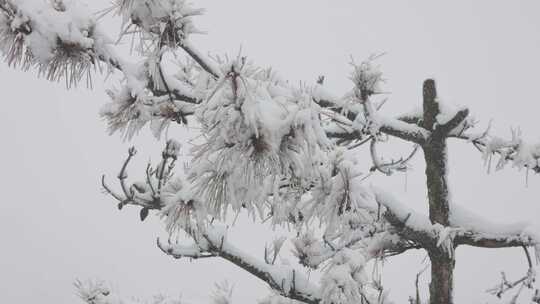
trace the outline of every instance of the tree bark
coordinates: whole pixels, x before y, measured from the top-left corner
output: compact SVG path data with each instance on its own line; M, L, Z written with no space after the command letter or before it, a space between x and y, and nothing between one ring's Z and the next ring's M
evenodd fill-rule
M447 177L447 148L445 138L437 138L437 132L433 132L431 137L423 146L424 155L426 166L426 181L428 193L429 207L429 216L432 223L438 223L444 226L449 226L449 197Z
M430 304L453 304L453 273L455 265L455 259L442 252L436 253L429 252L429 256L431 261L431 280L429 288L430 292Z
M445 226L449 226L449 202L447 176L447 154L445 138L435 138L428 141L423 147L426 164L426 182L428 190L429 208L429 216L432 223L437 223ZM440 248L428 248L431 264L430 304L453 304L452 294L453 290L453 273L455 261L452 253L445 252Z
M437 94L434 80L429 79L424 82L423 91L423 127L432 132L430 138L422 144L426 166L426 183L428 192L429 208L429 215L430 219L433 224L437 223L445 226L449 226L449 194L447 178L447 156L446 133L443 128L438 128L436 116L439 114L439 105L437 101ZM453 304L453 274L455 263L453 253L446 252L441 248L428 248L431 265L430 304Z

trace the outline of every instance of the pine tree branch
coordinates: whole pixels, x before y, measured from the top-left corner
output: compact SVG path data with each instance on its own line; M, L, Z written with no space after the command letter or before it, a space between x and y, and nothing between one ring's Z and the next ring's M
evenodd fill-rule
M276 265L268 264L247 254L232 244L223 236L219 237L211 232L209 233L203 233L204 241L199 241L199 245L187 246L182 246L170 244L162 244L158 239L158 247L165 253L176 258L184 257L193 258L221 257L258 278L269 285L273 289L283 296L295 300L310 304L318 304L321 300L317 292L318 288L310 283L308 278L299 274L299 271L290 267L289 272L294 275L288 278L283 276L285 274L283 265ZM288 283L284 284L285 280Z

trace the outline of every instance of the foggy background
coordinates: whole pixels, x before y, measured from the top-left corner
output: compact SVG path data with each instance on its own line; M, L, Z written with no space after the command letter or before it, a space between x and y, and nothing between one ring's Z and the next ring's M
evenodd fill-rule
M213 284L227 279L234 283L235 303L252 303L268 294L268 289L262 282L219 258L196 261L176 260L163 254L155 245L156 237L164 234L160 220L153 215L141 224L137 208L126 208L119 212L113 199L101 194L99 179L104 172L113 183L129 146L135 145L139 151L129 172L130 178L142 178L148 159L156 160L163 145L155 141L146 127L132 142L121 142L119 135L109 136L105 131L105 123L98 118L98 110L108 99L103 89L116 84L95 76L94 91L81 87L67 91L62 83L51 83L1 64L0 69L0 190L0 303L82 303L75 297L74 279L99 278L111 283L121 294L143 298L160 292L174 296L180 295L191 304L207 303ZM315 1L193 0L197 6L207 8L207 14L195 20L199 28L208 31L208 35L192 37L199 49L217 54L236 54L241 46L244 54L261 66L272 66L293 83L306 82L311 85L319 75L326 75L326 86L337 96L349 91L350 55L359 62L374 53L387 52L379 61L387 81L384 88L392 93L382 112L389 115L407 111L421 104L421 84L426 77L436 77L440 98L449 103L468 105L482 128L493 118L493 134L510 137L510 127L520 127L529 139L537 143L540 138L538 118L540 74L540 1ZM508 223L520 220L540 222L540 176L531 175L527 187L524 173L511 168L488 175L480 155L470 144L454 141L449 144L450 178L453 200L491 220ZM455 282L456 303L497 303L484 291L499 282L499 272L505 269L511 279L523 275L527 266L521 249L490 250L461 247L457 251ZM416 251L391 259L386 266L383 280L396 303L403 303L414 291L414 277L423 267L424 253ZM414 171L408 173L406 190L404 174L368 180L389 190L410 206L427 213L422 157L419 153L413 162ZM231 232L241 248L261 258L268 229L244 220ZM186 131L176 126L169 134L182 141ZM108 6L108 0L88 1L95 10ZM422 285L425 300L428 278L424 277ZM393 154L409 151L391 149ZM371 165L366 158L366 171Z

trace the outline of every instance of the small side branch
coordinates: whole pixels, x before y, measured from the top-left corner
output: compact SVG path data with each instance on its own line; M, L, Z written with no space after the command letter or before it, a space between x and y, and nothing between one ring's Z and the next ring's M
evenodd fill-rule
M533 289L533 284L536 278L536 274L534 270L530 254L525 246L523 246L524 251L527 259L528 267L527 273L522 277L514 281L508 281L505 273L503 271L501 274L502 278L501 283L490 289L486 291L500 298L507 292L519 286L517 293L512 297L511 303L516 303L517 300L521 293L524 288ZM535 298L538 291L538 289L533 297L533 302L535 302Z
M180 47L196 62L207 72L211 75L216 79L219 79L221 74L218 68L211 64L207 58L201 54L196 49L189 41L185 40L181 42Z
M377 142L375 138L372 138L370 146L370 152L373 164L373 166L369 171L374 171L376 170L386 175L391 175L395 171L406 171L407 169L408 163L416 153L419 149L419 145L415 145L412 151L407 157L399 159L400 160L393 161L386 163L382 163L377 153L376 146Z
M446 135L451 134L454 129L462 124L468 116L469 114L469 110L465 108L458 111L447 123L437 127L437 130L445 134Z
M527 169L540 174L540 156L539 149L540 145L532 145L524 141L521 137L521 132L513 130L511 139L505 139L498 137L489 135L490 126L481 134L459 134L451 135L451 137L465 140L473 144L474 147L481 152L488 167L488 171L491 171L491 164L493 156L497 154L498 158L496 165L497 170L505 167L508 163L512 163L514 167Z
M107 183L104 174L101 179L101 184L105 193L111 195L114 199L118 201L118 208L121 209L126 205L132 205L142 207L140 216L142 221L146 218L149 210L156 209L161 209L164 205L161 199L161 189L155 189L153 184L156 179L159 183L164 184L172 175L171 169L176 158L175 153L177 153L177 145L168 141L165 149L162 155L162 163L167 164L167 159L172 159L168 168L160 167L163 173L154 178L155 172L149 164L146 170L146 182L134 183L128 186L127 179L127 169L136 152L135 148L131 147L128 151L128 156L123 163L117 178L119 182L122 193L115 192Z

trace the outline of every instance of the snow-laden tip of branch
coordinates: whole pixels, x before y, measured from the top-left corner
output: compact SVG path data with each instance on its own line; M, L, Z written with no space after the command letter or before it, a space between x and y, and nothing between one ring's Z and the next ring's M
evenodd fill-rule
M77 294L81 300L89 304L104 304L115 303L111 300L114 296L111 295L111 291L109 287L107 287L105 283L101 281L86 280L82 281L77 279L74 283Z
M488 165L491 161L492 155L499 154L500 156L496 166L497 169L502 169L506 164L511 163L513 167L520 168L518 169L525 168L528 170L532 170L537 173L540 172L540 165L539 161L540 157L540 144L530 144L525 142L521 137L521 131L513 131L511 139L507 140L497 137L493 137L485 143L484 158Z
M0 5L0 50L10 66L20 66L25 70L36 67L38 74L52 81L58 81L65 78L67 88L75 85L86 77L87 86L91 86L91 70L95 65L101 52L97 47L107 40L98 29L87 8L74 1L67 3L60 1L40 2L24 0L15 2L3 1Z
M139 36L140 44L138 50L140 54L147 55L152 53L157 49L161 50L168 49L173 50L180 46L201 68L213 77L217 79L221 76L220 70L213 60L202 53L191 43L189 39L192 34L200 34L205 33L198 29L193 21L194 17L204 14L204 9L194 8L191 3L185 0L158 1L150 0L118 0L115 5L119 14L124 17L124 29L121 35L131 35L135 34Z
M148 300L139 300L132 296L123 296L106 285L103 281L91 280L76 280L74 283L77 294L81 300L87 304L180 304L187 303L180 298L175 298L160 294L154 296Z
M124 21L128 26L132 24L137 26L143 39L145 35L150 35L158 37L152 41L160 46L165 45L174 47L179 44L182 40L187 38L192 34L203 33L193 24L193 17L204 14L204 9L194 8L190 2L183 0L160 1L148 0L117 0L115 5L118 13L124 17Z
M151 131L158 138L163 131L167 129L171 122L187 125L187 117L195 113L195 109L200 100L208 82L204 76L191 60L174 62L183 68L174 74L164 71L162 59L153 55L148 57L143 61L135 64L123 62L120 68L125 77L119 88L112 88L107 91L111 101L103 106L100 114L107 121L109 133L122 132L125 139L130 139L149 122Z
M373 95L382 93L381 88L381 83L384 82L379 66L375 66L373 62L376 58L381 56L371 56L368 60L364 61L359 64L354 63L354 61L351 62L353 69L350 79L354 83L355 87L354 94L358 98L363 102L367 101L368 98Z
M527 142L523 139L521 130L512 129L510 139L497 136L491 135L491 121L486 130L477 134L467 133L454 134L453 137L466 140L473 144L481 153L488 171L491 172L494 161L495 163L495 169L500 170L504 168L508 165L520 169L524 169L528 171L531 170L536 173L540 173L540 143L531 143Z

